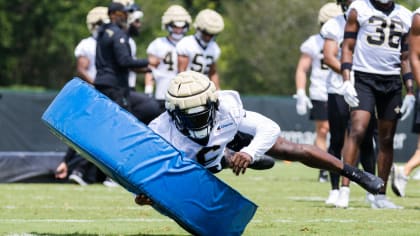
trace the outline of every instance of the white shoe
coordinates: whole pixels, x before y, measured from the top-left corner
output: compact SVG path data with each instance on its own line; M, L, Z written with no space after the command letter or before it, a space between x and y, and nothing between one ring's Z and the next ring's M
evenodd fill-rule
M84 175L80 172L75 170L69 175L69 180L73 182L82 186L87 186L88 184L88 183L84 181L83 176Z
M347 208L349 204L350 190L350 188L348 187L341 187L339 191L339 195L337 201L335 202L335 206L339 208Z
M332 189L334 190L330 190L329 195L325 202L328 205L334 205L337 200L339 196L339 190L337 189Z
M379 195L375 195L375 200L371 205L372 208L379 209L402 209L403 207L395 204L388 199L387 199L386 195L382 194L377 194Z
M390 174L392 186L391 184L391 186L393 191L397 196L404 197L405 195L405 189L409 178L404 173L404 167L402 166L398 166L394 164L393 165L391 171L391 176Z
M107 177L105 180L104 182L103 180L103 185L107 186L108 187L118 187L119 185L118 183L111 179L112 178Z
M420 180L420 170L417 170L414 174L411 179L416 180Z
M374 203L375 199L375 195L372 194L368 192L366 192L366 202L370 204Z

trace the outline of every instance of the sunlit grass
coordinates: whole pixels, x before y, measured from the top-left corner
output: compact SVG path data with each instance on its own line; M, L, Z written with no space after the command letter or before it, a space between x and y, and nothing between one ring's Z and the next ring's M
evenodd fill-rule
M290 164L278 162L273 169L266 171L256 171L248 170L245 175L237 177L227 170L217 175L222 179L258 205L257 213L247 227L243 235L370 235L418 235L420 222L420 181L410 181L407 190L407 198L397 198L389 188L388 194L392 201L405 207L401 210L373 210L365 201L365 191L355 184L352 184L350 207L346 209L339 209L325 206L324 202L329 190L329 184L317 182L318 171L296 163ZM171 219L158 213L150 207L140 207L134 204L133 196L121 187L109 188L99 185L83 187L70 184L1 184L0 189L0 235L22 235L23 233L37 235L189 235Z

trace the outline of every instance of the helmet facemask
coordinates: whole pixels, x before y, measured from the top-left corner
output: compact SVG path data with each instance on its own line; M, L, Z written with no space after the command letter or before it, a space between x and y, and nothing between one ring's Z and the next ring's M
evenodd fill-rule
M178 41L183 38L188 31L189 29L189 25L187 22L179 21L177 22L172 22L169 24L167 24L166 29L169 33L171 37L172 38L176 41ZM175 32L175 28L182 28L182 30L179 34L179 32Z
M215 102L208 101L206 105L199 106L182 110L178 108L170 112L175 122L177 129L185 135L199 144L204 145L208 143L210 133L214 123L215 114L217 107Z

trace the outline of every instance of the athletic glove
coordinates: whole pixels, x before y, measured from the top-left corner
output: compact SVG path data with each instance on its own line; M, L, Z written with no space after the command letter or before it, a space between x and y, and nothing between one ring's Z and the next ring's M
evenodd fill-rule
M342 86L342 93L347 104L351 107L357 107L359 104L359 100L357 97L357 93L351 81L348 80L344 82Z
M306 95L304 90L302 89L298 89L296 94L292 96L297 100L296 103L296 110L299 115L305 115L307 112L307 108L311 109L313 106L310 100Z
M415 103L415 96L411 94L409 94L404 97L403 103L400 110L401 114L402 114L401 121L405 120L410 114L414 107Z

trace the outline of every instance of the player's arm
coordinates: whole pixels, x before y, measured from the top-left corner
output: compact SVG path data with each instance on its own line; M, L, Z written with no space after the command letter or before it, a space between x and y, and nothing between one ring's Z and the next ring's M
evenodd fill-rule
M243 118L239 124L238 130L244 133L254 136L249 145L242 148L239 152L235 153L231 160L232 162L232 169L237 175L242 172L243 174L248 166L248 165L252 163L255 157L263 155L273 146L280 134L280 128L275 122L268 118L258 113L250 111L246 111L246 113Z
M416 82L418 87L420 86L420 14L415 14L413 18L409 36L409 59L413 76Z
M145 89L144 93L148 95L152 95L153 94L154 82L153 74L151 72L147 72L145 75ZM156 69L158 65L160 60L157 56L150 54L148 56L149 63L149 67L151 67L151 69Z
M80 78L89 83L92 84L94 83L94 78L90 77L88 73L88 68L90 64L90 62L88 58L84 56L79 56L77 59L77 64L76 66L77 74Z
M220 86L219 77L216 67L216 63L214 63L210 66L209 73L209 79L214 82L215 85L217 90L220 90Z
M307 74L308 73L312 63L312 59L311 56L305 53L302 53L300 57L296 68L295 77L296 91L300 90L300 89L304 91L306 90Z
M354 49L354 48L356 44L357 35L359 30L359 25L357 19L357 11L353 9L351 9L347 17L347 19L344 31L344 40L342 45L341 68L341 72L344 81L349 80L350 80L350 75L353 59L352 60Z
M178 61L178 73L188 70L187 69L189 61L189 57L185 55L178 55L177 59Z
M326 38L324 42L323 51L324 59L324 63L335 72L341 74L341 63L339 59L337 57L339 51L339 47L338 42L332 39Z

